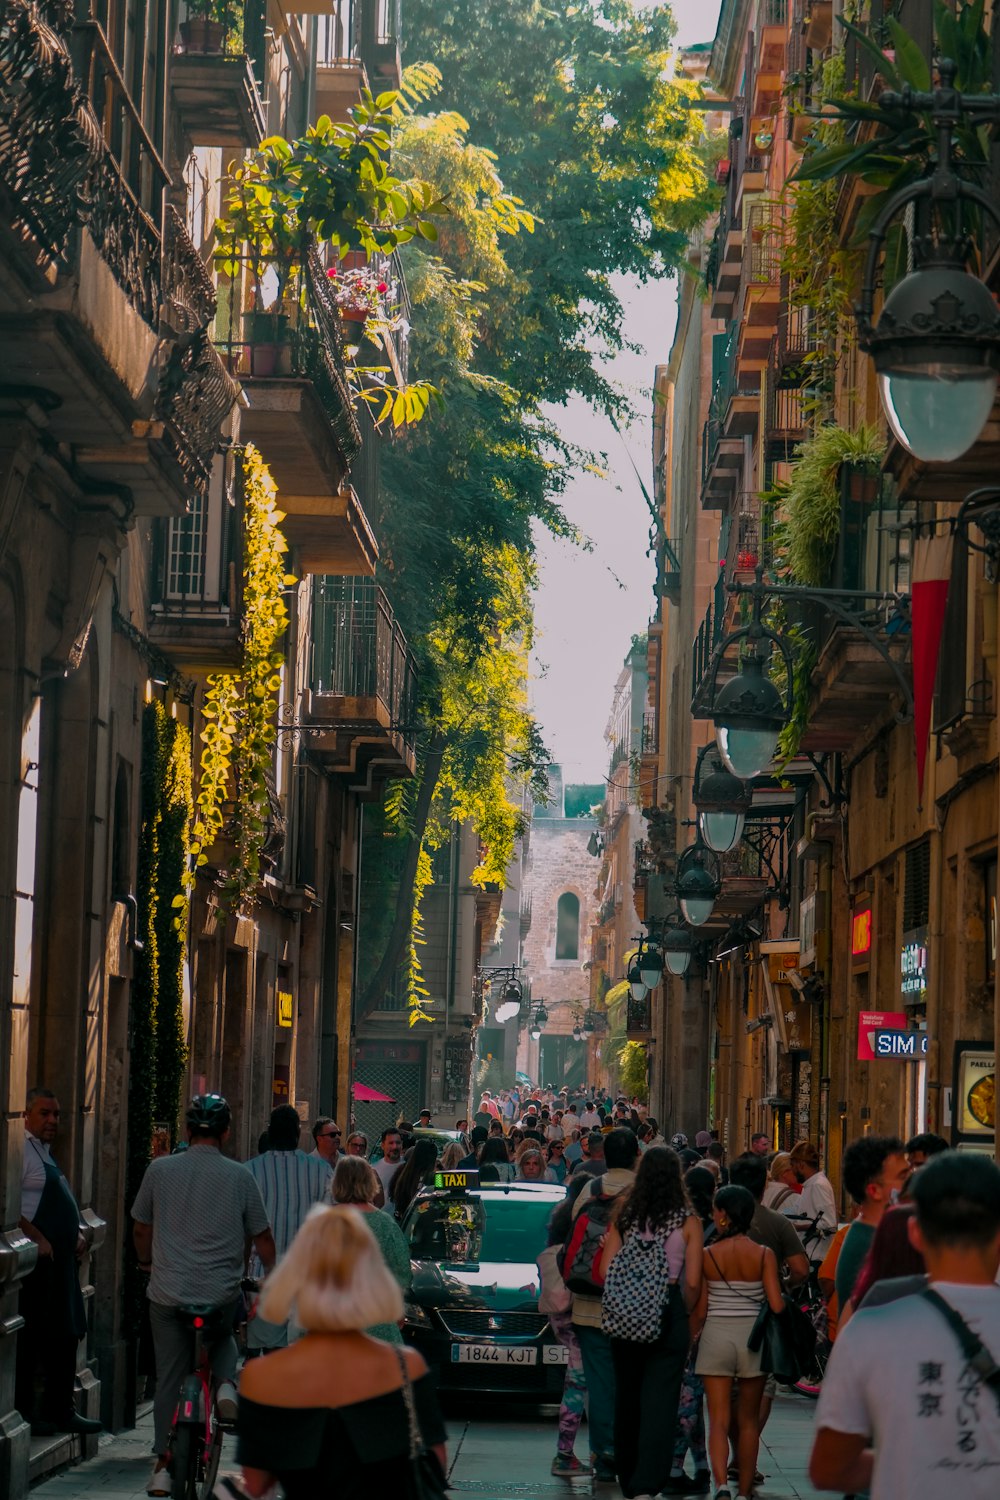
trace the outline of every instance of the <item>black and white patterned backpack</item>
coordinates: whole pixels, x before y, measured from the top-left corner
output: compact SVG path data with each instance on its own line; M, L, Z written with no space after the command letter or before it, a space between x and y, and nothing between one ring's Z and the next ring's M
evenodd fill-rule
M602 1299L602 1331L609 1337L641 1343L654 1342L661 1333L663 1313L669 1300L670 1274L666 1246L669 1235L683 1226L686 1215L682 1212L648 1238L633 1227L627 1231L621 1247L608 1268Z

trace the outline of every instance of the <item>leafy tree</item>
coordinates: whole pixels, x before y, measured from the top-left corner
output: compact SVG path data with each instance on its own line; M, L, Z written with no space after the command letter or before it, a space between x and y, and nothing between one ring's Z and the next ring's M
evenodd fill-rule
M522 394L557 404L576 392L613 412L624 402L600 368L600 351L621 348L622 306L612 278L626 272L644 281L672 274L684 263L689 234L705 217L716 197L706 174L701 118L686 107L697 86L671 76L674 24L668 5L640 8L631 0L583 0L577 5L555 7L531 0L407 0L409 50L439 67L443 78L442 105L467 117L471 138L491 148L506 189L526 202L538 220L534 235L518 237L507 249L512 291L486 344L484 366L509 378Z
M442 110L401 116L394 139L393 167L408 180L424 182L449 205L433 248L413 239L401 250L412 302L411 371L442 393L444 411L391 446L383 461L384 498L379 523L384 578L420 666L419 774L365 824L365 944L376 963L359 1001L362 1015L378 1003L403 963L409 971L410 1022L428 1018L419 962L419 900L431 876L431 856L459 819L475 827L483 850L474 881L502 884L522 821L520 790L526 781L544 799L545 752L527 707L525 687L536 528L575 537L559 503L568 475L588 458L565 443L545 407L578 392L611 412L625 404L599 368L601 350L620 347L621 307L611 279L616 271L647 278L670 273L682 262L689 232L712 202L700 147L700 120L683 106L693 88L667 79L672 23L666 7L641 12L628 0L605 0L557 14L535 3L412 0L407 20L415 48L443 74ZM434 67L419 70L426 86Z

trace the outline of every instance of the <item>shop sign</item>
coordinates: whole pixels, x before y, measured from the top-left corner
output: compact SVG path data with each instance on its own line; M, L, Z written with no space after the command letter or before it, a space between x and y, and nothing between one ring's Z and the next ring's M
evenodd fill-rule
M856 900L852 909L851 936L851 957L852 969L857 972L866 969L870 966L873 939L872 895L867 895Z
M953 1096L953 1144L960 1145L962 1140L979 1141L993 1138L995 1134L995 1051L981 1042L956 1042Z
M293 997L290 992L277 990L277 1024L279 1028L291 1028L293 1023Z
M275 1063L273 1067L272 1094L273 1107L288 1103L290 1095L290 1065L286 1064Z
M900 954L900 968L901 994L905 1004L912 1006L925 1004L929 963L925 927L904 933Z
M909 1029L892 1028L876 1031L874 1039L873 1050L877 1059L884 1058L896 1058L904 1060L917 1061L925 1060L928 1051L929 1037L926 1032Z
M880 1032L892 1029L902 1030L907 1027L909 1019L905 1012L882 1012L860 1011L858 1020L857 1059L867 1061L875 1060L876 1054L874 1049L876 1035Z
M802 960L798 943L773 941L761 943L761 971L767 1010L772 1018L779 1046L786 1052L809 1053L812 1045L812 1026L814 1007L803 995L792 986L788 977L788 969L797 969Z

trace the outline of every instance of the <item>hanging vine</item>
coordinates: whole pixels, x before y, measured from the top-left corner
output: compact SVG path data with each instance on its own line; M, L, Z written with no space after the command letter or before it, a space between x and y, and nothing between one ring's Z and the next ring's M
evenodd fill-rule
M126 1204L132 1203L151 1156L154 1124L166 1124L171 1144L175 1143L182 1081L186 1062L182 1007L185 952L186 898L183 892L191 814L191 742L189 732L168 713L162 702L149 703L143 712L137 881L138 935L131 991L130 1046L126 1175ZM133 1333L138 1330L145 1285L131 1256L126 1259L126 1318Z
M176 909L189 899L198 869L208 864L210 848L224 835L231 836L233 855L217 880L226 905L236 909L250 900L259 880L262 850L267 836L270 807L270 777L276 733L275 717L283 656L277 646L289 624L283 590L297 581L283 569L287 544L279 526L284 517L277 504L277 489L266 465L252 444L243 449L244 650L240 671L209 676L203 705L196 815L190 833L184 896L173 903ZM225 815L228 798L235 792L228 824Z

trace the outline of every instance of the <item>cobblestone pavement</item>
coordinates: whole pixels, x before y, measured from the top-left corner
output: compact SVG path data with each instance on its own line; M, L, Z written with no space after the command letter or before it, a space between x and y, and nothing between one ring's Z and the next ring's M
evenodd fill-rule
M549 1418L526 1420L522 1414L482 1408L448 1412L451 1487L456 1500L466 1496L489 1500L549 1500L562 1494L569 1500L617 1500L620 1493L615 1485L593 1485L588 1479L570 1483L552 1478L548 1469L555 1450L555 1423ZM146 1417L134 1431L101 1439L98 1458L50 1477L32 1491L33 1500L143 1500L151 1466L151 1420ZM815 1406L799 1397L778 1395L761 1450L760 1467L766 1478L758 1493L762 1500L815 1500L819 1493L809 1485L806 1475ZM577 1446L581 1455L585 1454L585 1429ZM230 1442L227 1457L232 1462Z

